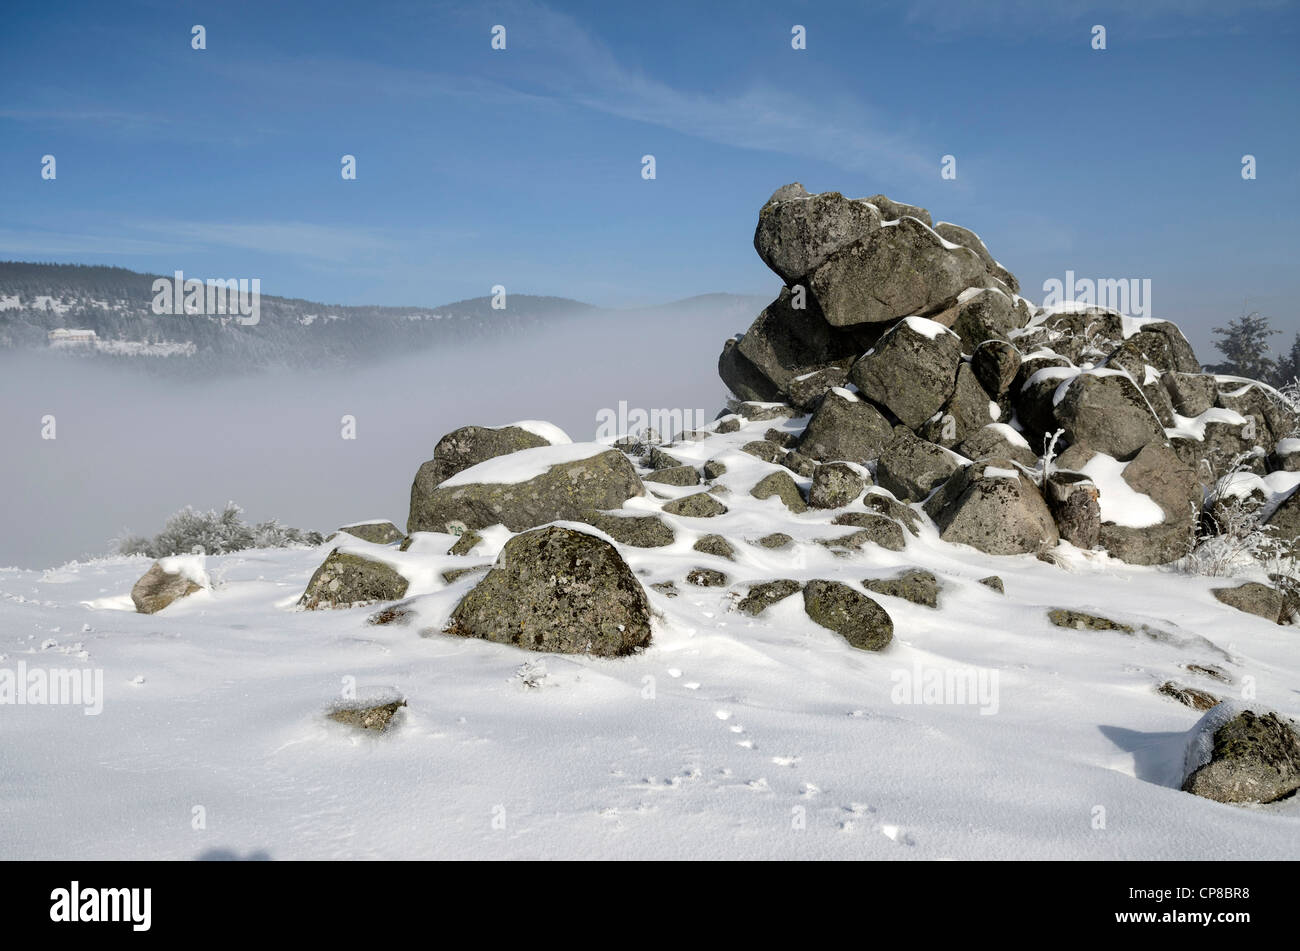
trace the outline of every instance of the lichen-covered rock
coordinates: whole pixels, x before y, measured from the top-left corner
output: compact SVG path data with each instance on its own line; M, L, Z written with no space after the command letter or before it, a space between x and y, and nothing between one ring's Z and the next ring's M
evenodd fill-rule
M816 461L796 450L789 450L779 461L780 465L801 477L810 478L814 473L818 465Z
M473 466L425 493L418 477L412 495L407 531L446 531L454 522L470 529L480 529L499 522L515 533L557 520L580 520L586 512L617 509L629 498L644 495L645 490L632 464L623 453L593 444L589 456L551 464L540 474L521 482L491 482L492 472L486 472L482 483L472 480L478 468ZM524 450L515 454L521 468L529 467L535 460L545 461L555 452L551 447ZM555 447L573 451L575 447Z
M810 419L800 443L800 451L805 455L820 462L845 461L860 464L877 459L882 448L893 438L893 427L876 407L846 389L836 388L826 394Z
M923 425L917 433L930 442L950 449L963 442L989 424L994 423L1001 414L1001 409L993 400L976 378L969 364L962 363L958 368L955 387L946 404L930 419Z
M858 200L875 206L879 211L883 221L895 221L905 216L916 218L927 226L932 224L931 216L928 210L923 207L893 200L882 194L877 194L867 198Z
M372 521L372 522L356 523L340 527L337 531L346 533L360 539L377 544L386 545L403 539L405 534L389 521Z
M1003 580L999 576L993 575L978 580L978 583L987 587L1001 594L1005 594L1005 586Z
M913 217L903 217L895 223L882 226L864 237L832 252L809 276L807 282L828 323L840 327L887 322L911 315L932 313L970 287L987 286L989 275L979 257L968 248L950 249L932 229Z
M877 651L887 647L893 636L893 624L888 612L872 599L842 583L820 579L808 582L803 591L805 611L813 621L843 636L851 646L864 650Z
M150 568L134 585L131 592L132 601L138 614L155 614L177 600L201 590L203 586L196 581L191 573L184 570L172 559L162 559L153 563Z
M463 556L469 555L484 539L477 531L468 530L458 534L457 539L447 551L448 555Z
M770 606L800 591L802 586L799 582L787 579L780 579L751 586L746 597L737 603L737 609L751 616L758 616Z
M752 488L750 494L755 498L761 500L775 496L792 512L803 513L808 507L797 484L788 473L779 471L768 474Z
M794 284L821 264L830 254L846 244L861 239L881 226L881 212L872 204L848 199L836 191L810 195L797 183L779 190L761 209L753 243L760 257L787 285Z
M714 569L702 568L695 568L686 574L686 582L699 587L725 587L728 582L727 574Z
M796 415L791 406L780 401L744 401L735 405L733 411L751 421L764 421L788 418Z
M1135 634L1135 628L1130 625L1086 612L1069 609L1054 609L1048 612L1048 618L1054 626L1078 630L1107 631L1113 630L1128 634Z
M308 610L349 607L383 601L396 601L405 597L410 581L388 564L357 554L343 552L335 548L311 577L298 604Z
M611 513L593 512L578 520L602 530L618 542L632 547L645 548L654 548L667 546L674 542L675 535L671 528L660 518L654 515L624 515Z
M1055 409L1056 419L1069 442L1107 454L1122 461L1131 459L1148 443L1165 441L1164 430L1141 391L1126 375L1117 372L1090 371L1079 374L1067 383Z
M851 550L861 549L866 543L872 543L891 551L903 551L906 547L905 535L902 526L895 520L883 515L867 512L851 512L838 517L833 524L853 525L857 530L847 535L819 540L819 543L832 549Z
M782 458L783 452L782 447L775 443L765 439L763 440L756 440L746 443L741 447L741 451L760 459L765 462L776 463Z
M1051 513L1033 481L1008 460L987 460L961 469L930 497L925 506L926 511L938 526L941 538L948 542L968 544L988 554L1004 555L1042 552L1055 546L1060 538Z
M724 514L728 511L725 505L719 502L708 493L703 492L694 494L666 503L662 509L666 512L673 515L700 518L708 518Z
M1104 491L1099 498L1102 519L1097 544L1114 557L1131 564L1152 565L1172 562L1188 554L1194 542L1194 530L1202 493L1195 474L1182 461L1174 450L1160 442L1151 442L1122 467L1122 480L1137 494L1148 497L1160 510L1161 521L1139 527L1104 520L1107 502ZM1083 470L1099 455L1084 447L1072 446L1056 460L1063 469Z
M896 577L883 579L865 579L863 584L868 590L878 594L900 598L930 608L937 608L940 587L937 577L931 572L918 569L905 571Z
M654 470L643 478L643 482L652 482L677 486L687 486L700 484L700 472L693 466L687 465L682 465Z
M1022 361L1022 354L1012 343L995 339L986 339L977 345L972 353L970 366L976 378L987 393L995 400L1002 398L1010 389L1019 371Z
M1218 395L1218 391L1214 375L1191 372L1170 371L1163 374L1161 380L1168 393L1174 410L1182 416L1194 419L1214 406Z
M1277 624L1284 624L1288 618L1284 618L1285 597L1282 591L1272 586L1256 582L1248 582L1237 586L1212 589L1212 593L1217 600L1240 611L1258 616Z
M984 341L1006 341L1012 333L1023 325L1028 316L1001 289L991 288L970 288L960 294L950 306L932 315L932 319L950 328L961 340L963 351L972 352Z
M831 365L839 365L843 371L863 351L874 336L864 337L862 333L831 326L822 315L816 303L806 291L792 294L789 287L782 289L780 296L761 312L737 343L738 352L774 387L780 398L790 398L796 389L806 400L808 388L796 386L795 379Z
M1252 421L1250 441L1253 446L1271 446L1278 440L1290 434L1300 421L1297 415L1284 409L1280 400L1269 394L1274 391L1257 382L1241 378L1219 376L1217 380L1218 388L1216 407L1231 410Z
M995 260L980 237L968 229L949 222L940 222L933 226L936 233L949 242L969 248L978 255L988 271L1008 287L1013 294L1020 294L1020 285L1016 278L1005 268Z
M740 352L738 338L734 337L726 340L718 359L718 374L730 392L741 400L769 401L776 399L780 394L778 388Z
M548 526L515 536L507 542L492 570L455 607L445 633L480 638L533 650L615 657L626 656L649 644L651 637L651 612L644 589L613 546L597 536L558 526Z
M1099 491L1093 481L1081 473L1064 470L1055 470L1045 480L1044 495L1057 526L1061 539L1087 551L1095 548L1100 540L1101 524Z
M462 471L487 460L522 450L551 445L544 437L518 426L486 427L472 425L459 428L443 436L435 446L433 458L420 466L412 490L412 499L418 493L422 496L427 494L443 481Z
M813 412L822 397L830 390L836 387L843 387L848 380L848 368L850 364L846 362L833 364L814 370L799 373L791 378L787 384L785 390L788 400L792 406L804 412Z
M771 550L784 548L793 543L793 537L787 534L778 532L766 535L758 539L757 544L761 547Z
M918 502L926 499L934 488L948 480L961 466L961 462L952 452L917 437L909 430L901 426L896 428L894 439L882 450L877 467L876 478L879 484L901 500Z
M955 448L958 453L974 461L978 461L996 458L1008 459L1031 468L1036 465L1038 457L1021 434L1005 423L990 423L973 433Z
M958 336L936 322L908 316L882 337L873 349L862 356L850 369L850 378L864 397L891 411L907 428L916 430L943 407L954 392L958 367L961 363L962 345Z
M1295 723L1274 713L1243 709L1239 703L1223 703L1208 711L1192 730L1184 768L1183 791L1224 803L1269 803L1293 794L1300 786L1300 736Z
M818 465L813 473L808 502L814 508L829 509L838 508L852 504L873 481L868 470L855 464L843 462L832 462Z
M406 699L398 699L390 702L366 706L351 705L338 707L327 714L328 719L364 730L382 733L387 732L393 724L398 712L407 705Z
M735 548L722 535L710 534L701 537L693 544L693 550L703 553L712 555L734 561Z
M652 445L647 447L646 463L652 470L669 470L681 468L684 464L680 459L669 453L660 446Z

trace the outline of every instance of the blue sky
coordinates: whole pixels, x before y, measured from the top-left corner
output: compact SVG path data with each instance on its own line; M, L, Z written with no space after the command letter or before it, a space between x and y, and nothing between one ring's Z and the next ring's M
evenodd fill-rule
M1246 299L1289 336L1298 329L1294 228L1300 188L1300 46L1296 4L1273 2L1020 3L631 3L157 2L7 4L0 18L0 258L109 264L202 277L261 277L263 292L343 303L432 304L488 293L492 285L621 307L657 303L706 292L774 293L777 284L750 246L757 210L773 189L791 180L856 197L881 192L976 230L1036 301L1049 277L1151 278L1155 314L1179 320L1205 352L1209 327L1239 313ZM357 156L358 180L340 179L340 156ZM43 154L57 156L57 181L40 179ZM207 50L190 49L191 25L207 27ZM791 50L791 25L806 26L808 49ZM490 49L492 25L507 27L507 50ZM1257 157L1258 180L1242 181L1241 157ZM1092 25L1107 27L1107 50L1090 48ZM957 157L957 180L940 178L942 155ZM657 179L641 179L641 155L656 156Z

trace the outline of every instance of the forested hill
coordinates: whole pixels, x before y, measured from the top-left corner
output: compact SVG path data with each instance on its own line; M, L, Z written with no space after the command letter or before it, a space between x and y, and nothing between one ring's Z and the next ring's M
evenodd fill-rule
M144 274L117 267L0 261L0 349L50 350L50 331L62 328L95 331L94 344L67 349L81 357L108 360L148 357L148 364L191 372L207 369L343 366L426 347L448 345L512 333L539 323L592 311L591 305L564 298L509 294L504 309L495 309L487 296L431 307L337 306L261 293L259 321L253 326L218 317L157 315L152 310L154 280L165 275Z

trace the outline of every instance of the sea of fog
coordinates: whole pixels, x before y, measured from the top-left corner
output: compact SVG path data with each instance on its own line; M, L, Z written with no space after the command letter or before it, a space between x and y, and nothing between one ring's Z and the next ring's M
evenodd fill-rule
M114 365L14 352L0 354L0 507L0 566L47 567L112 553L115 539L128 533L154 535L169 515L187 505L207 511L238 501L250 522L274 518L297 528L327 532L347 522L385 517L404 529L412 477L443 434L465 424L499 425L522 419L545 419L563 427L575 441L594 439L600 417L620 407L701 412L712 420L728 395L716 372L723 339L746 328L757 310L751 298L712 298L647 311L598 312L488 343L422 351L389 362L330 372L272 372L188 381L159 378L127 360ZM343 416L354 416L356 439L343 439ZM54 417L54 439L42 438L46 416Z

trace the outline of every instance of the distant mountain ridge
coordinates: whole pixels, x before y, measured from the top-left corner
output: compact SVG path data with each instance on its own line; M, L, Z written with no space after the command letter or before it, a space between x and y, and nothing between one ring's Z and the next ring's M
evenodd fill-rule
M93 342L57 334L58 349L94 358L153 357L156 364L181 364L187 373L199 369L343 366L425 347L454 344L516 332L539 323L596 311L591 304L565 298L519 294L507 295L505 309L493 309L491 297L472 298L434 307L341 306L260 293L260 319L256 325L244 325L228 318L199 315L156 315L152 310L154 280L172 275L149 275L118 267L0 261L0 350L51 350L51 332L61 330L94 330Z

